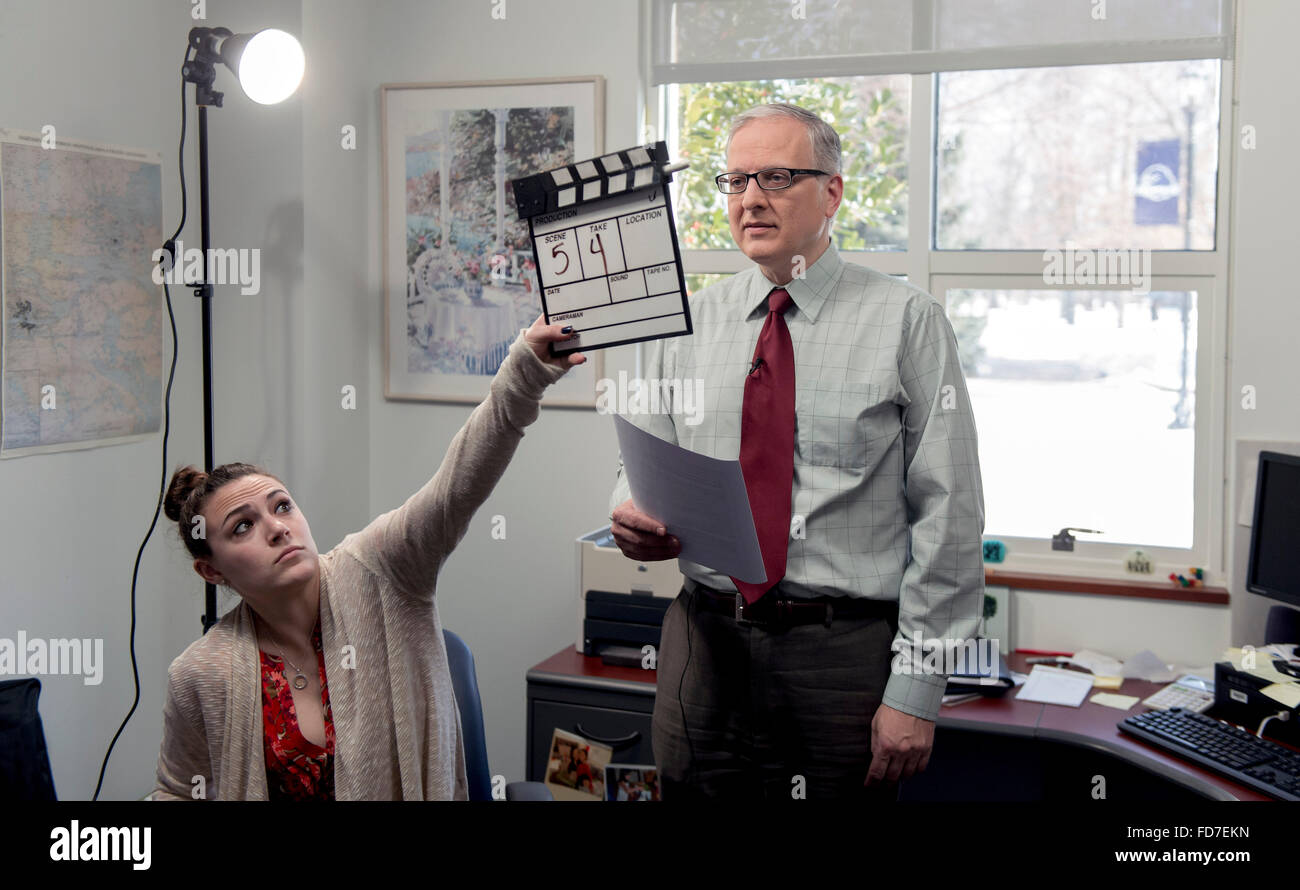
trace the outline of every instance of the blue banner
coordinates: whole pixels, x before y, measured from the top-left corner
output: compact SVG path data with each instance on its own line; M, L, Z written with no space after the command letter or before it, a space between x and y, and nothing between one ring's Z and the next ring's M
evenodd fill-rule
M1183 185L1179 176L1181 142L1177 139L1139 143L1137 157L1137 180L1135 186L1135 224L1140 225L1171 225L1180 223L1179 198L1183 191Z

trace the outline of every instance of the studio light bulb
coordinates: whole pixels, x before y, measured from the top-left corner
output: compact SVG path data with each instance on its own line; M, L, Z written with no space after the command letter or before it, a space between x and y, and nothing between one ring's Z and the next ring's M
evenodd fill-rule
M254 101L266 105L279 103L294 93L301 82L305 68L304 53L297 39L288 33L277 29L268 29L257 33L249 40L240 57L238 65L238 77L246 95Z

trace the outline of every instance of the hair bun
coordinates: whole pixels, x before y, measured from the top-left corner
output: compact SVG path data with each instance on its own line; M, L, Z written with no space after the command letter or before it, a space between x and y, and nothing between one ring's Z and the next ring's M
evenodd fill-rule
M181 517L181 509L191 492L205 483L207 478L206 473L192 466L187 466L177 470L173 476L164 499L164 514L173 521L179 522Z

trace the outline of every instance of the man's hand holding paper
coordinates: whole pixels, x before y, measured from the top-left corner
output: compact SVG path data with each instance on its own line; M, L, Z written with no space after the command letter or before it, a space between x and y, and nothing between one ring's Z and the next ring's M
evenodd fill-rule
M620 549L627 557L641 562L658 561L677 558L681 551L680 540L668 533L662 522L637 509L633 501L629 498L617 507L611 515L611 532Z

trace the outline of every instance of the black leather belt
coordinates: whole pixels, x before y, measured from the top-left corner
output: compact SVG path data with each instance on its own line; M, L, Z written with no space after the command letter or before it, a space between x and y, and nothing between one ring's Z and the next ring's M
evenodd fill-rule
M898 612L898 602L845 597L795 598L780 596L776 590L771 590L753 604L746 603L744 597L735 592L719 591L687 579L684 589L697 595L698 607L702 610L731 617L740 625L785 627L808 624L823 624L828 627L835 618L881 617L896 623Z

